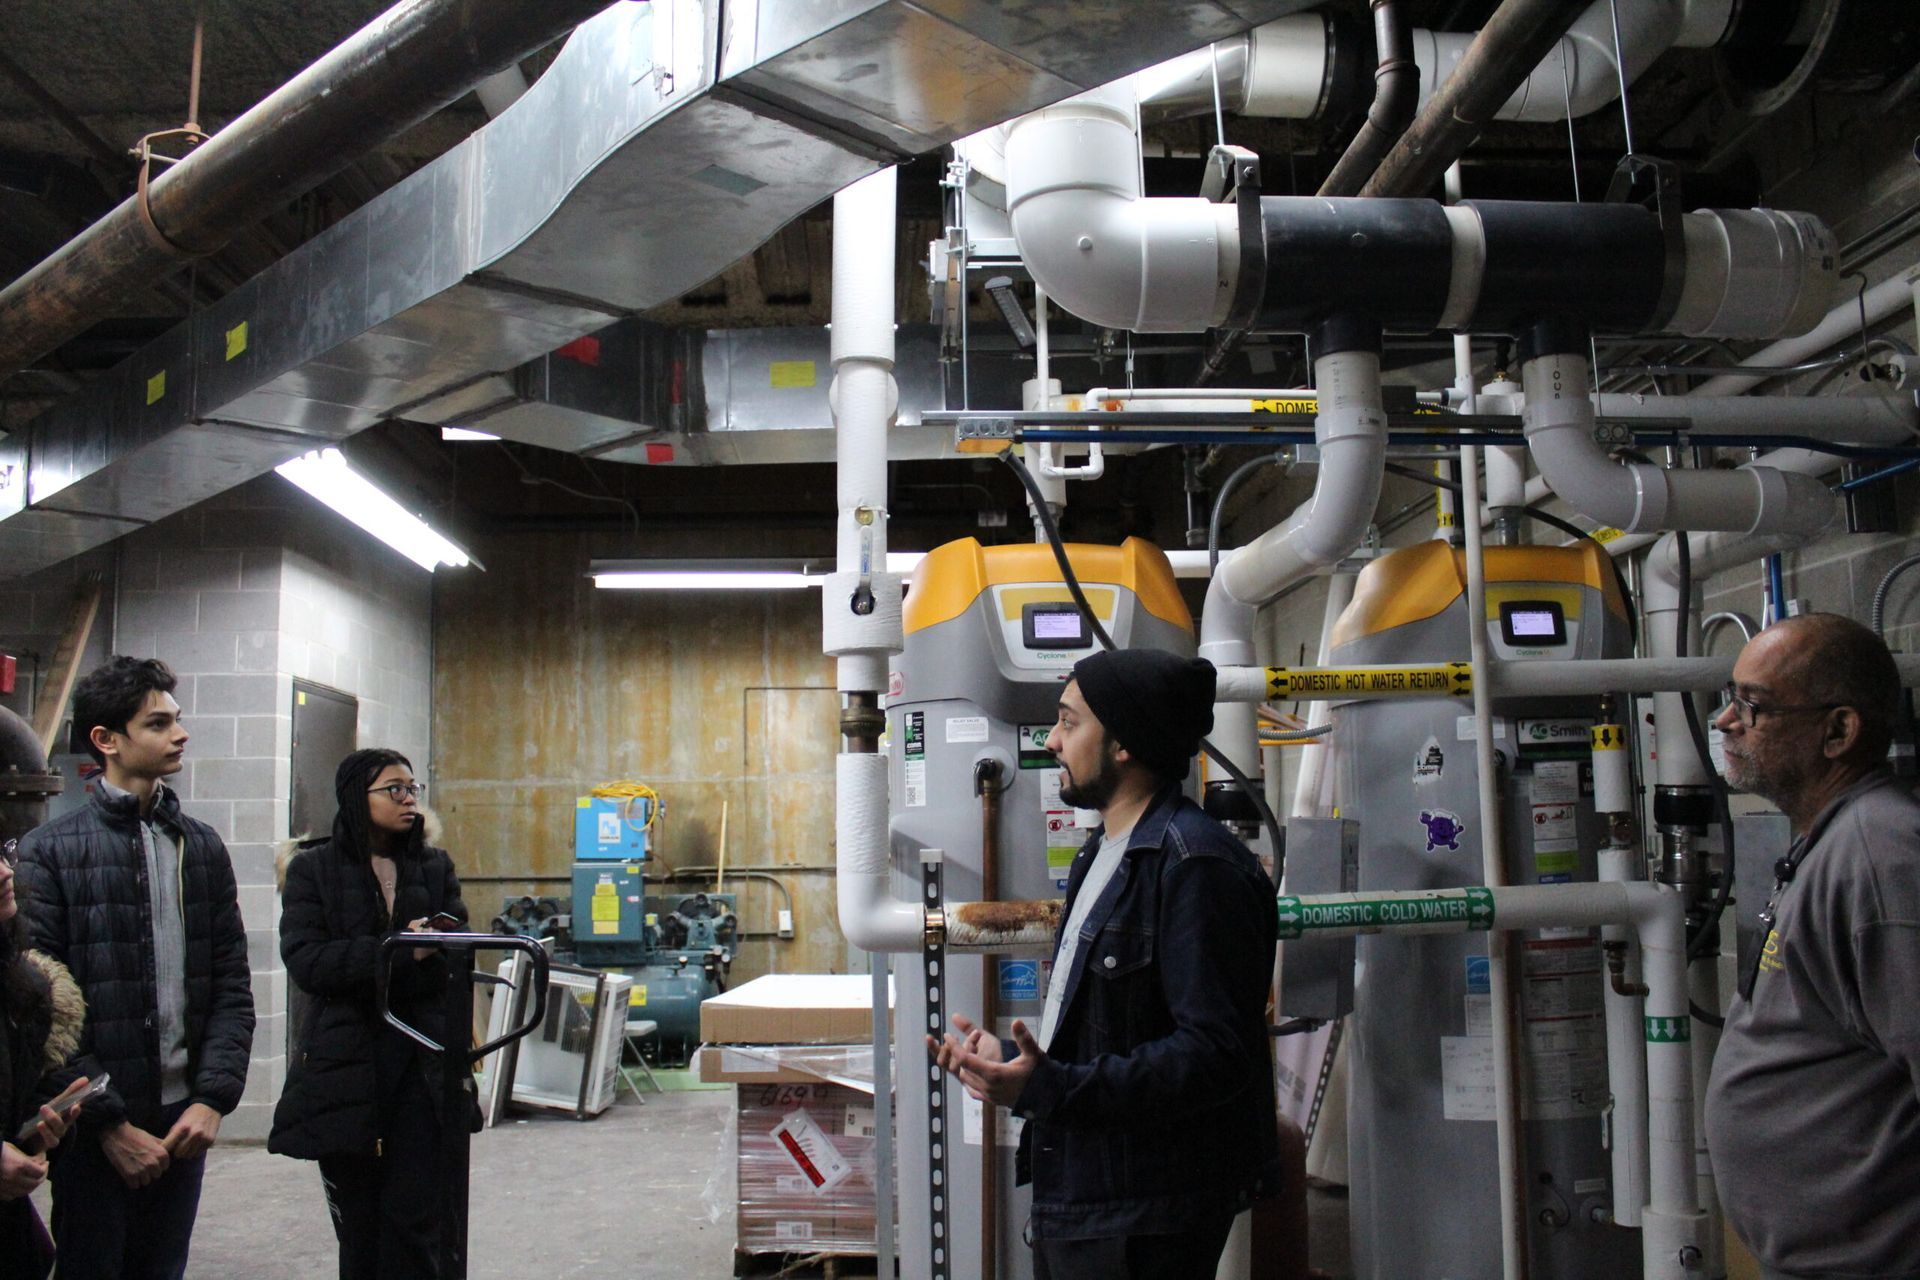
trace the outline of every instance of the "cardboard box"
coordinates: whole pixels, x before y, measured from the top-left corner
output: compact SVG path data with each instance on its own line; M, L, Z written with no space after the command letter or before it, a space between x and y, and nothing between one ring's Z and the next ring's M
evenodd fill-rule
M872 985L868 975L766 975L701 1003L701 1039L710 1045L739 1044L780 1045L865 1043L872 1039Z
M741 1084L736 1090L738 1198L736 1247L745 1252L872 1254L876 1246L872 1092L815 1082L810 1084Z

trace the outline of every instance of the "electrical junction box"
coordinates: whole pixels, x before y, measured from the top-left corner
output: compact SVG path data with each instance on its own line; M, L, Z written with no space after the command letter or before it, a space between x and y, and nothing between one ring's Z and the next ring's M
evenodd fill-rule
M592 963L594 948L610 944L630 944L637 946L645 944L644 879L640 864L576 862L572 870L575 942L583 963Z
M581 796L577 801L574 841L575 861L645 861L648 856L648 823L652 813L652 801L644 797L616 798Z

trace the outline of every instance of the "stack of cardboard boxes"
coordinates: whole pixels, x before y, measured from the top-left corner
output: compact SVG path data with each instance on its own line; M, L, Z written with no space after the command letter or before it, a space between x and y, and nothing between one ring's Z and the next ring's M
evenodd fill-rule
M875 1102L870 1075L861 1089L845 1068L871 1040L871 984L865 976L768 975L702 1004L701 1079L734 1083L736 1096L737 1248L744 1253L874 1254L876 1241Z

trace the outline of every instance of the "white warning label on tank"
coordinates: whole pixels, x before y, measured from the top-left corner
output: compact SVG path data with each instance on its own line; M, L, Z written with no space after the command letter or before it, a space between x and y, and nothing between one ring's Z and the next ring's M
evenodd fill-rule
M948 744L961 743L987 742L989 738L989 719L984 716L970 716L966 717L950 717L945 723L945 737Z
M1448 1120L1488 1121L1496 1119L1494 1095L1494 1065L1491 1038L1486 1036L1441 1036L1441 1056L1444 1118Z
M902 806L908 808L925 806L927 801L927 786L926 782L927 768L925 760L908 760L904 762Z
M1601 952L1591 936L1572 939L1536 939L1524 943L1522 1013L1525 1027L1529 1078L1525 1096L1527 1117L1542 1120L1572 1119L1600 1114L1608 1102Z

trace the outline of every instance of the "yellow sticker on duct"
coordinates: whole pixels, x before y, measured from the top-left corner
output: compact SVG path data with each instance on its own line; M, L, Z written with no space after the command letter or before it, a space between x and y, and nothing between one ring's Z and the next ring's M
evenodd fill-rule
M630 1007L644 1007L647 1003L647 988L643 985L636 985L631 988L629 1001Z
M307 696L304 691L296 692L296 706L306 706Z
M1590 538L1604 545L1625 535L1624 531L1613 527L1602 527L1591 531Z
M589 809L592 805L592 797L579 797L577 800L577 808L582 809Z
M230 362L248 349L248 322L243 321L225 332L225 359Z
M1251 402L1251 411L1256 413L1293 414L1317 414L1318 406L1316 399L1255 399Z
M817 371L816 362L809 360L794 361L772 361L769 366L770 386L775 389L808 389L817 386Z
M166 371L162 370L149 377L146 386L146 404L150 406L156 403L163 398L166 392Z
M593 924L593 934L618 934L618 922L605 922L596 920Z

